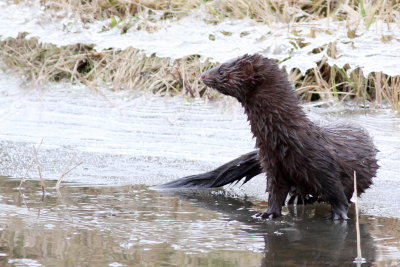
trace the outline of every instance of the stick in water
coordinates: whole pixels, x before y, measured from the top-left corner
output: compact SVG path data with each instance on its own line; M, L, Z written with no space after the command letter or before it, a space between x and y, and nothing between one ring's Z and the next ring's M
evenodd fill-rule
M358 203L357 185L356 180L357 182L356 175L356 171L354 171L354 191L353 195L352 200L355 204L356 218L356 224L357 244L357 256L354 260L353 262L357 264L357 266L361 266L361 264L366 262L365 258L362 258L361 251L360 231L359 226L359 222Z
M60 185L64 177L74 169L81 165L82 164L84 163L82 162L80 162L68 170L67 169L65 170L64 171L59 178L57 182L55 187L57 191L58 189L59 191ZM71 159L72 161L72 158Z

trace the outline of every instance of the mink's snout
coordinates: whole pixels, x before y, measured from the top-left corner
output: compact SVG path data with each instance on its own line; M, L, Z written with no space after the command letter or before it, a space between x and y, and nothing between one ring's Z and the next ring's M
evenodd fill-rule
M200 78L203 82L206 82L213 79L214 77L215 79L215 71L214 69L216 68L212 68L212 69L204 71L201 75Z
M200 77L201 80L203 81L207 79L208 77L209 79L209 73L208 72L210 71L206 71L202 73Z

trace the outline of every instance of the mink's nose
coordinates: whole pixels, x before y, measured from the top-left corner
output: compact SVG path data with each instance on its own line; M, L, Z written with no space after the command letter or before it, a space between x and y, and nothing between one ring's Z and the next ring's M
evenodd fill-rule
M200 80L204 80L206 77L205 73L204 75L203 73L200 78L202 79Z

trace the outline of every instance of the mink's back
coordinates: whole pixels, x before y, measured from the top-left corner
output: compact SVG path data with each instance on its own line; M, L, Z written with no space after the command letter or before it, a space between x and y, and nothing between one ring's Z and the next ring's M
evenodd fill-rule
M375 175L379 166L377 163L376 155L378 151L375 147L370 136L363 128L344 123L333 123L320 126L320 128L326 137L326 141L325 146L331 153L342 169L341 178L345 191L346 196L351 197L353 190L353 181L354 171L356 172L357 182L357 191L359 195L365 191L372 183L372 179Z

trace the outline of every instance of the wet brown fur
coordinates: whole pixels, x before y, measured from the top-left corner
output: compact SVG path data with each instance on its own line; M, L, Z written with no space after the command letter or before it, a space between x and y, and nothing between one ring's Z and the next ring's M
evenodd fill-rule
M328 217L332 219L347 219L347 210L353 191L353 172L357 173L357 188L360 195L370 186L378 168L376 157L377 151L365 130L346 124L327 126L320 126L309 120L300 105L299 101L284 72L280 70L274 61L257 54L254 55L246 55L222 64L204 73L202 79L204 83L222 93L237 98L244 108L251 126L251 130L256 140L256 146L259 150L258 159L268 178L269 206L267 210L259 215L263 218L280 216L282 207L289 192L294 190L302 196L311 195L331 204L332 210Z

